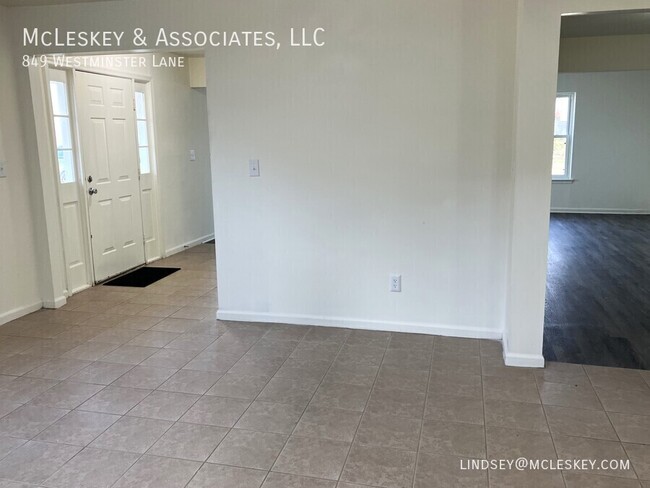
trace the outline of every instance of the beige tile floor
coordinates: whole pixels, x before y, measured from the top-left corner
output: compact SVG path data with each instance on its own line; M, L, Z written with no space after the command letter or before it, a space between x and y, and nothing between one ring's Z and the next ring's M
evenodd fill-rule
M196 247L159 263L183 269L146 289L97 287L72 297L62 310L43 310L0 327L0 488L50 487L55 488L94 487L344 488L471 487L650 487L650 372L553 363L542 371L504 367L499 342L317 327L217 322L213 246ZM631 469L609 472L460 471L460 459L513 459L521 456L539 459L631 459Z

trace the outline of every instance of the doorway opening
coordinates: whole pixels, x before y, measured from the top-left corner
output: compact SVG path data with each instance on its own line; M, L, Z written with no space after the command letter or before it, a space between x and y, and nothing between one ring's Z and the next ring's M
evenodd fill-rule
M152 55L127 55L56 57L43 70L43 82L49 122L46 127L52 147L67 296L131 270L213 239L212 198L205 84L197 85L191 78L189 65L185 59L177 66L156 68L151 63Z
M650 90L650 68L645 51L650 35L650 17L645 12L618 12L566 16L562 18L552 171L552 188L544 333L544 356L546 360L604 366L650 369L650 234Z

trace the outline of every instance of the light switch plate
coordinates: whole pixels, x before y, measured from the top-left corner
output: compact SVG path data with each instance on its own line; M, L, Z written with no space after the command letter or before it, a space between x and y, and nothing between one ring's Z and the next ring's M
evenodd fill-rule
M255 159L251 159L250 161L249 159L249 176L252 177L259 177L260 175L260 171L259 160Z
M189 152L189 160L192 161L196 161L196 151L194 149L190 149Z
M6 161L0 161L0 178L5 178L6 176Z

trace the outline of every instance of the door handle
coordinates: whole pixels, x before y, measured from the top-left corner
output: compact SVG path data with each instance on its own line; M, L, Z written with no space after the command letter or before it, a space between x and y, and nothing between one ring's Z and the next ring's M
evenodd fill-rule
M88 192L91 196L98 193L98 189L94 188L89 188Z

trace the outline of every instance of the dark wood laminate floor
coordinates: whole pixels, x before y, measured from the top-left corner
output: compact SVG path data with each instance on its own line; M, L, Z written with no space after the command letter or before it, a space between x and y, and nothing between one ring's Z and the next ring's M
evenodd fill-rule
M641 369L650 369L650 216L552 214L550 224L549 256L544 337L544 355L546 360Z

